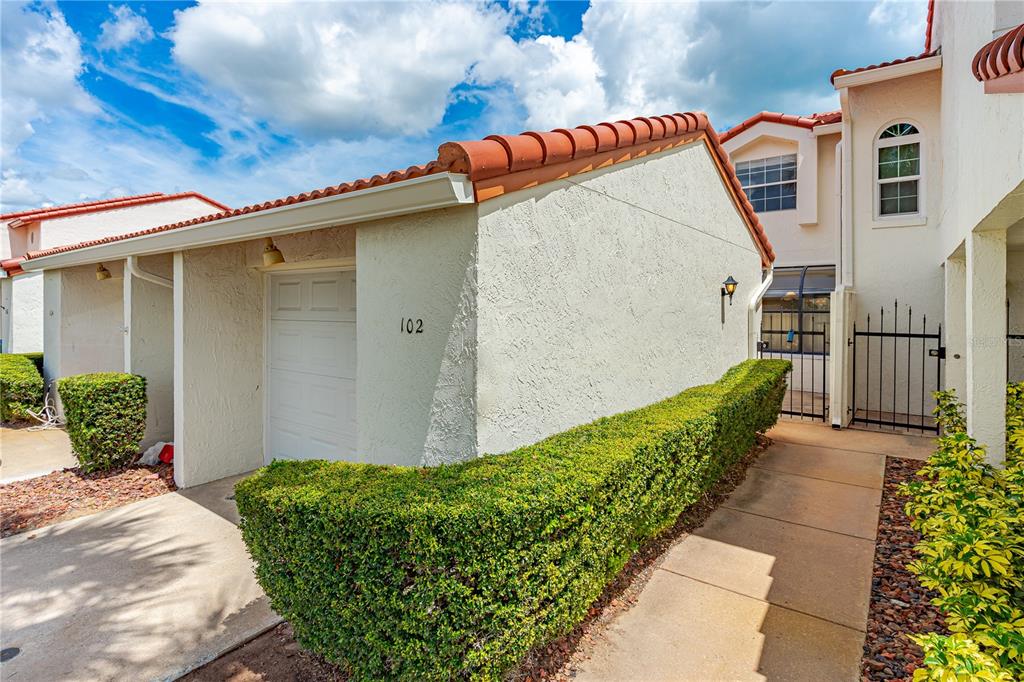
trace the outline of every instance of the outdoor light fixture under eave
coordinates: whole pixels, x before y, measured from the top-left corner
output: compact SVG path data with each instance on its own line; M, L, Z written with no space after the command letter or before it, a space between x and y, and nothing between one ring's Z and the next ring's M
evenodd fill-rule
M281 252L274 243L272 238L268 237L264 239L263 264L265 266L270 266L283 263L285 260Z
M724 326L725 320L725 297L728 296L730 305L732 305L732 299L737 287L738 283L730 274L722 284L721 293L721 321Z
M95 275L97 280L101 281L103 280L110 279L112 276L110 272L102 263L98 263L96 269Z

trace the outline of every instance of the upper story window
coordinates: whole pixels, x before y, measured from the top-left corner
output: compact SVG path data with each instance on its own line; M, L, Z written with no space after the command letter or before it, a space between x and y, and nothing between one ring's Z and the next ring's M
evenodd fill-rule
M760 212L796 209L796 201L797 155L793 154L756 160L737 162L736 173L755 211Z
M889 216L915 214L920 213L920 195L921 163L920 134L917 128L909 123L897 123L884 128L877 141L877 208L879 216Z

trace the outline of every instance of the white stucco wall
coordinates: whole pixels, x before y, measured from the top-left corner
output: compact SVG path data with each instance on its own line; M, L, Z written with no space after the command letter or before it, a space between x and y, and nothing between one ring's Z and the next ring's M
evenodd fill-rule
M472 207L431 212L361 225L357 229L357 418L361 458L371 462L416 465L455 461L476 456L475 389L476 336L476 210ZM402 318L423 319L423 333L408 334L401 330Z
M126 371L143 376L147 382L147 421L146 434L142 444L143 450L158 441L172 441L174 433L173 408L173 294L172 289L135 277L129 279L131 290L125 293L127 327ZM174 273L171 254L139 258L138 265L144 271L170 279Z
M26 273L10 278L12 293L12 304L10 313L10 344L4 343L4 351L21 353L32 352L39 352L43 350L43 273Z
M13 309L12 300L13 286L11 278L7 277L0 277L0 352L8 352L11 346L11 321Z
M1024 250L1008 252L1007 269L1007 295L1010 302L1009 333L1024 334ZM1008 369L1010 380L1015 381L1024 381L1024 340L1018 340L1012 342L1008 355Z
M478 302L477 439L480 452L502 452L596 418L652 403L694 385L710 382L747 355L747 317L744 303L761 280L760 256L704 145L698 142L663 154L497 198L481 204L478 249ZM729 274L740 282L733 307L726 305L726 323L720 321L720 286Z
M181 387L174 405L175 479L179 486L186 487L255 469L263 464L263 381L264 287L262 274L249 266L247 243L186 251L174 257L174 312L181 325L175 328L175 384Z
M967 3L942 1L937 4L937 31L934 45L941 46L943 63L941 104L944 126L941 136L942 151L945 171L941 188L942 221L940 233L942 256L950 254L963 240L1024 177L1024 94L985 95L983 84L975 80L971 70L971 63L976 52L994 37L993 30L1023 15L1020 3L971 2Z

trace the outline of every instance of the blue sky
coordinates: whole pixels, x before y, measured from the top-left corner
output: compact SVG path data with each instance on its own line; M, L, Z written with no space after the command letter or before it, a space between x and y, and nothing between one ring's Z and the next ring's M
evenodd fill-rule
M828 78L831 71L919 53L923 47L926 1L593 3L585 2L437 2L196 3L192 2L2 2L2 202L4 210L144 192L198 190L233 206L251 203L428 161L443 141L689 110L705 110L720 131L763 109L804 114L838 107Z

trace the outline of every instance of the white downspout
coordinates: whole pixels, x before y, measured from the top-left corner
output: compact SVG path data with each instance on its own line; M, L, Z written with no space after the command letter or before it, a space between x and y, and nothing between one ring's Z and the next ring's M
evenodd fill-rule
M173 281L171 280L142 270L138 265L136 256L127 256L125 264L126 272L130 275L167 288L173 288Z
M772 284L773 278L774 266L769 264L766 276L762 282L752 295L748 305L748 358L754 358L758 356L758 345L760 328L757 315L764 296Z

